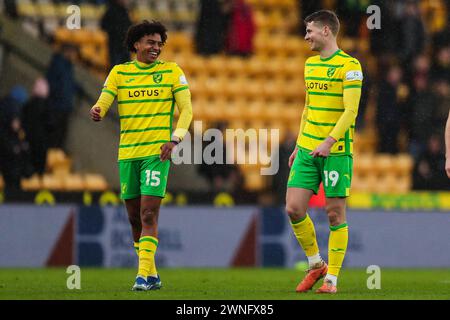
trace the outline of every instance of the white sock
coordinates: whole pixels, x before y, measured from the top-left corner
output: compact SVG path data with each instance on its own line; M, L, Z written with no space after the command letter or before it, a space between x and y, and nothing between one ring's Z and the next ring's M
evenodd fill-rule
M317 255L309 256L307 257L309 266L310 268L322 262L322 257L321 259L320 253L315 254Z
M334 286L337 286L337 276L328 274L325 276L325 280L331 281Z

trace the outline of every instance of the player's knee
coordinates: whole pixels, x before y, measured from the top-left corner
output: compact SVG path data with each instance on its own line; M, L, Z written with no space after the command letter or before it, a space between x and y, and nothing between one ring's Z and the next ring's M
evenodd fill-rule
M340 220L342 215L342 209L340 206L336 205L327 205L326 207L326 211L328 216L329 224L333 226L336 225L340 224Z
M298 220L305 216L306 214L305 210L304 210L299 206L288 202L285 208L286 212L291 220Z
M142 223L146 225L153 225L157 223L157 219L159 210L158 208L145 208L142 210L141 217Z

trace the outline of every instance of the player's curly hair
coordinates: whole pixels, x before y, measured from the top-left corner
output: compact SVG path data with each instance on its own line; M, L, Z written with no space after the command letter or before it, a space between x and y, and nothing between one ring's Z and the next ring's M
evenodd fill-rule
M150 22L145 20L140 23L131 26L128 30L125 39L125 45L128 49L128 50L132 52L137 52L133 44L138 41L143 37L147 35L160 34L163 43L165 43L167 39L167 30L165 26L161 22L153 20Z

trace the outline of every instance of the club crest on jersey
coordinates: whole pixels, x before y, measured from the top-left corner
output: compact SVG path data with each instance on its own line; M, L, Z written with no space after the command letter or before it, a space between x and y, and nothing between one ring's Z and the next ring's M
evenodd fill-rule
M337 69L333 67L329 67L331 68L328 68L327 72L327 76L330 78L333 76L336 70Z
M158 73L157 74L153 74L153 79L155 83L160 83L162 80L162 74Z

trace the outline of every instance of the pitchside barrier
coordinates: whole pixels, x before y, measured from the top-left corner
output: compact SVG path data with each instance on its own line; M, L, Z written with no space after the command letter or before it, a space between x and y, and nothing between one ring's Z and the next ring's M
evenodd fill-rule
M286 214L282 207L262 208L254 206L242 206L230 208L215 208L211 206L196 206L176 207L166 206L161 209L159 224L159 245L156 257L158 267L293 267L306 259L292 233ZM131 231L124 206L90 206L66 205L44 206L6 204L0 207L0 267L36 267L78 265L82 266L133 267L137 265L137 257L132 245ZM344 266L365 268L370 265L385 267L450 267L449 232L450 213L431 211L404 211L358 210L350 209L347 214L350 234ZM309 214L315 223L317 236L322 255L326 258L329 228L326 213L321 209L312 209Z

